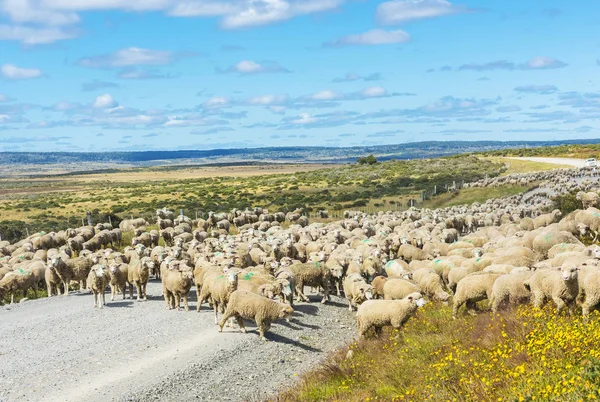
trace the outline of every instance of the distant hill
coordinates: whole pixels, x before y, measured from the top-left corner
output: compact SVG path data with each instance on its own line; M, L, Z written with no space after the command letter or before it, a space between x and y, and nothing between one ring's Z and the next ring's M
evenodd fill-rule
M546 141L441 141L419 142L391 145L348 147L280 147L201 150L158 151L118 152L86 153L82 152L0 152L0 165L41 165L56 164L109 163L143 166L191 163L199 164L245 162L267 162L342 163L353 162L360 156L372 154L380 160L427 158L467 153L474 153L517 148L534 148L578 144L600 144L600 139L585 140Z

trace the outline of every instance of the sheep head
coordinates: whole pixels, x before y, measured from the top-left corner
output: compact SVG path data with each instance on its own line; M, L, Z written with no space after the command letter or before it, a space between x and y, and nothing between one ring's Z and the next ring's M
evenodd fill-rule
M279 316L279 318L284 319L285 319L289 322L291 319L294 309L290 306L286 304L280 303L281 308Z
M573 266L563 266L558 268L558 270L562 271L562 277L563 281L570 281L577 280L578 273L579 269L579 267Z

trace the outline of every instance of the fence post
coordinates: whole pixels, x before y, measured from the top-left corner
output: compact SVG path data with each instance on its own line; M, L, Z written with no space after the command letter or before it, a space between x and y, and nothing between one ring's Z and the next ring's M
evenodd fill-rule
M81 220L82 222L82 226L85 226L85 222L83 217Z
M92 223L91 216L91 212L89 211L87 211L86 214L88 225L90 226L94 225Z
M112 227L112 223L110 215L108 215L108 218L110 226Z
M30 235L29 230L26 226L26 229L27 237L31 236Z

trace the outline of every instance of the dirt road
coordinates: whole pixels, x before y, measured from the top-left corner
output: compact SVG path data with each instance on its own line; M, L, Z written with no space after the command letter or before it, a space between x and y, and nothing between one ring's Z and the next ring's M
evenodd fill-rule
M301 372L311 368L335 349L347 343L355 336L354 314L349 313L344 302L334 296L330 305L301 303L296 305L293 322L273 324L268 342L260 341L253 325L248 324L249 334L241 334L238 329L225 328L222 334L218 333L212 312L206 305L200 313L195 312L195 303L191 303L191 311L167 311L160 295L160 284L153 280L148 287L149 300L145 302L118 299L101 310L93 309L92 296L87 293L27 301L16 305L0 307L0 401L140 401L155 400L182 401L195 400L216 401L261 400L293 382Z

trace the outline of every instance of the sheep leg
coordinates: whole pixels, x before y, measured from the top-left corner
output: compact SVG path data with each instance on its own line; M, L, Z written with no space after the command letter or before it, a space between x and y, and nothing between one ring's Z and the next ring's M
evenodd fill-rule
M556 305L557 309L557 315L560 315L561 311L563 310L565 306L565 303L560 297L554 296L552 298Z
M582 306L582 311L584 319L588 319L590 312L600 301L600 296L587 296L585 301Z
M188 298L188 294L184 294L186 295L183 295L183 300L185 311L189 311Z
M111 294L111 301L114 301L115 291L115 286L117 285L110 284Z
M246 333L246 329L244 325L243 319L241 316L237 315L236 314L235 318L242 333Z
M303 284L299 284L298 286L297 284L297 292L299 299L297 299L297 301L301 301L308 302L310 301L308 297L304 294L303 289L304 291L304 286Z
M141 291L141 286L138 281L137 283L136 281L135 285L137 294L137 301L141 301L140 295Z
M101 307L102 309L105 304L106 304L105 299L105 295L104 288L101 292L102 303Z
M97 306L97 295L98 294L94 293L94 302L93 307L96 308Z
M180 311L180 304L181 304L180 300L180 296L178 293L174 292L175 293L172 293L173 302L174 306L177 311Z
M533 298L532 302L535 308L540 308L543 306L545 299L543 292L533 292Z
M133 284L131 283L129 283L129 287L130 299L133 300Z
M327 284L325 283L323 287L324 295L323 300L322 298L321 304L325 304L326 302L326 301L330 300L329 291Z
M11 303L9 304L14 304L14 296L15 292L13 290L11 293Z
M143 283L141 286L142 291L143 295L143 300L145 301L147 300L146 287L146 283Z
M464 301L456 299L453 304L453 310L452 315L453 319L456 319L458 313L458 309L464 304Z
M213 301L214 312L215 316L215 324L218 325L219 325L218 316L218 303L215 301ZM222 320L224 325L225 321L223 320Z
M264 335L265 333L268 329L263 321L259 319L257 319L257 327L258 325L260 339L264 341L268 341L267 340Z
M47 297L51 297L52 293L52 286L49 282L47 285Z
M170 298L168 293L163 287L163 294L166 306L166 309L169 310L170 308Z

